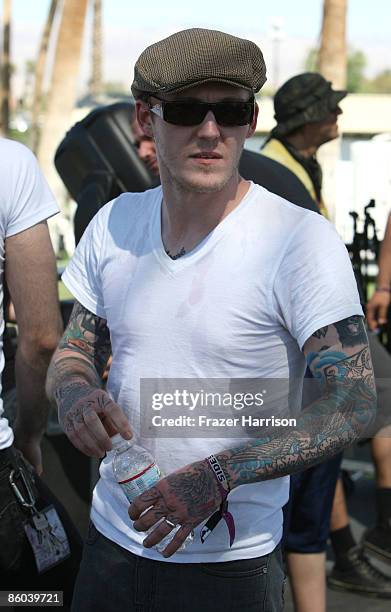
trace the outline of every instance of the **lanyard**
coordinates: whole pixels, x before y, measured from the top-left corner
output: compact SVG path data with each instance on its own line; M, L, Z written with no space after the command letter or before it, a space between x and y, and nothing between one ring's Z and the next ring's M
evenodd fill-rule
M230 538L230 548L233 545L235 537L235 525L233 516L228 510L228 502L227 498L230 490L228 482L224 473L217 459L213 454L205 460L208 466L212 471L215 477L222 499L220 507L208 520L202 529L200 535L202 544L220 521L222 518L226 523Z

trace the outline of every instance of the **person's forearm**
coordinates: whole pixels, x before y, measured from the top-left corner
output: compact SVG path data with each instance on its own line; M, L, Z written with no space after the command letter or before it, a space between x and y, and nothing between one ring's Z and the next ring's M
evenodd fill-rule
M111 352L110 335L106 321L85 308L76 300L67 327L51 362L47 379L47 394L52 403L57 407L59 422L63 430L75 447L89 456L102 457L111 447L110 437L118 433L129 439L132 435L128 421L120 408L103 388L102 376Z
M339 452L356 441L365 431L372 421L376 410L376 392L374 388L363 381L358 381L353 385L339 384L325 396L321 398L302 411L298 418L295 430L285 434L268 435L260 439L251 440L245 444L217 454L216 456L227 478L231 489L243 484L247 484L276 478L306 469Z
M46 391L50 402L58 406L63 397L68 405L76 399L75 394L79 393L79 398L83 397L89 388L102 389L102 376L111 352L110 337L106 321L94 315L77 302L75 302L67 327L50 364L46 385Z
M44 348L39 349L34 345L20 341L16 354L15 361L15 372L18 408L15 428L18 434L19 438L26 438L39 439L42 435L45 429L49 405L45 392L45 383L46 375L51 357L54 349Z
M380 256L379 261L379 271L377 276L376 287L378 289L391 289L391 252L384 252L383 256Z
M128 421L118 406L103 388L102 380L103 364L107 362L107 350L98 351L101 356L92 363L86 351L59 348L52 359L47 378L47 395L58 410L59 422L64 432L78 449L90 456L102 457L111 447L109 438L118 433L128 440L132 435Z
M377 279L377 287L385 289L390 289L391 283L391 215L388 220L386 229L384 237L381 246L378 264L379 268Z
M50 402L57 406L62 400L71 403L84 396L91 387L99 389L102 388L102 380L97 370L91 360L77 352L67 349L63 349L59 348L54 355L50 364L48 371L46 383L46 392Z
M84 420L82 406L87 408L91 402L95 403L95 407L104 413L105 408L110 401L105 393L101 393L103 385L101 374L89 358L79 352L75 352L69 349L63 349L59 348L54 355L49 368L46 383L46 392L51 403L57 409L59 421L66 434L74 429L73 425L67 422L67 417L72 411L77 413L76 419ZM105 424L106 430L110 435L116 433L102 414L100 418Z

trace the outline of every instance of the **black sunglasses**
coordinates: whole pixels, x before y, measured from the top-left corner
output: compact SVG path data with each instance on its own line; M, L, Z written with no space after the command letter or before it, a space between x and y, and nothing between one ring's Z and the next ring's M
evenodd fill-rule
M254 97L247 101L225 101L214 103L209 103L193 101L165 101L158 98L161 102L155 105L149 104L150 111L154 113L169 123L181 126L192 126L199 125L205 118L208 112L212 110L218 125L228 127L243 126L251 123L254 115Z

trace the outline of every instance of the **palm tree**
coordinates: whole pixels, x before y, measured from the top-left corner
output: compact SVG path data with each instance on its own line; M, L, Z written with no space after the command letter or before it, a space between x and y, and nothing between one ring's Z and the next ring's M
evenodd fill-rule
M318 69L324 77L332 82L334 88L341 89L346 88L347 62L346 27L347 7L347 0L324 0L323 7L323 17L321 35L321 40L318 63ZM321 147L318 157L323 169L323 192L328 211L331 219L335 219L336 197L336 167L340 155L341 139L337 139Z
M51 84L38 147L38 157L49 183L56 192L59 184L54 168L53 159L56 148L63 137L66 130L70 123L70 115L74 106L84 29L88 0L64 0L55 53Z
M89 85L90 94L95 96L101 92L102 86L102 0L93 0L93 21L92 44L92 73Z
M10 80L11 74L10 51L11 23L11 0L3 0L3 46L1 74L1 130L4 136L7 136L9 132L9 123L11 88Z
M39 135L39 118L42 108L42 87L47 57L47 53L52 30L53 23L58 7L58 0L51 0L51 2L47 18L42 35L37 59L35 69L34 89L32 107L32 115L31 138L30 143L33 150L35 153L37 151Z
M346 20L347 10L347 0L324 0L323 11L323 19L319 57L319 70L325 78L331 81L336 88L346 88L347 66Z

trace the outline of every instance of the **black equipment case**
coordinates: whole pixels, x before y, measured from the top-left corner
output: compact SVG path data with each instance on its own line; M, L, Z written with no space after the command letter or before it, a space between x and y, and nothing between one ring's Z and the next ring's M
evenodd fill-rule
M110 105L96 108L69 130L56 151L54 163L61 178L73 199L77 200L86 179L91 172L106 172L114 177L114 196L126 191L141 192L155 185L156 181L139 157L136 148L133 143L133 137L130 125L134 107L131 103L117 103Z

